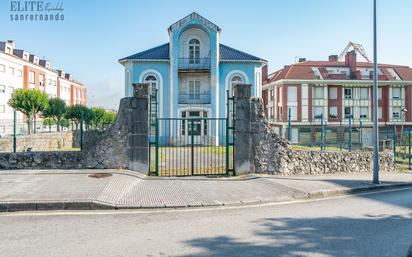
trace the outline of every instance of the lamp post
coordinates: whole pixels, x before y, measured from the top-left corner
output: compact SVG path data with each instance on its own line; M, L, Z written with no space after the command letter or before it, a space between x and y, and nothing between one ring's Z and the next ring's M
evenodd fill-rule
M400 121L402 122L401 127L401 132L400 143L402 146L403 142L404 125L404 124L406 120L406 115L408 111L405 107L401 109L402 120ZM403 153L403 158L405 158L406 150L403 146L405 146L404 144L402 147L404 154Z
M378 92L377 69L377 25L376 8L376 4L377 0L373 0L373 184L379 184L379 160L378 137L379 133L378 128Z

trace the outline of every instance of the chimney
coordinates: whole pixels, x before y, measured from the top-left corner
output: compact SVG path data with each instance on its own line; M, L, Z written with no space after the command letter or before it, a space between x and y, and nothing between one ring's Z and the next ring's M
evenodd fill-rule
M290 67L290 65L284 65L284 69L286 69Z
M262 75L262 83L268 79L268 65L266 64L264 66L263 65L261 69Z
M299 58L298 61L299 63L307 61L306 60L306 58Z
M356 54L355 50L353 50L349 52L348 51L345 57L345 65L350 68L351 76L355 73L357 69L357 65Z
M338 60L338 55L329 55L329 59L328 57L329 62L337 62Z

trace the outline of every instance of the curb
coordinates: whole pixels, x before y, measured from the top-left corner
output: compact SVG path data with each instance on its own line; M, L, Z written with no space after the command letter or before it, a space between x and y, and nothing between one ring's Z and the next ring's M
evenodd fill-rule
M21 201L5 202L0 202L0 212L32 211L63 210L103 210L138 209L152 210L159 209L175 209L192 208L211 207L248 206L275 203L292 203L295 201L285 201L265 200L255 199L257 200L241 201L226 203L215 201L215 203L207 203L179 205L128 206L124 205L115 205L108 203L94 200L76 201L43 201L25 202ZM369 185L346 189L326 190L311 192L302 197L296 197L295 200L304 200L329 198L337 196L349 195L371 191L377 191L387 189L404 188L412 186L412 182L407 182L403 183L384 184L374 185Z

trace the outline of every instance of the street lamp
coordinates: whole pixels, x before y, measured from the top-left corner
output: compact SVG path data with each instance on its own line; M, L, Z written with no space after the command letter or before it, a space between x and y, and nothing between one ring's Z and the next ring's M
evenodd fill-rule
M376 7L376 1L378 0L373 0L373 184L379 184L379 157L378 140L379 136L378 125L378 96L377 73L377 30Z
M402 122L401 127L401 131L400 144L404 143L403 142L404 125L404 124L406 120L406 115L408 111L405 107L401 109L402 120L400 121ZM402 157L405 158L405 156ZM403 152L405 152L404 150Z

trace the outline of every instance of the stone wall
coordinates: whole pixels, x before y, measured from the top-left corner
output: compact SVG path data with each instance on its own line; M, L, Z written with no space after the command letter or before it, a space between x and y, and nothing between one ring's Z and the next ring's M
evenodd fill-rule
M82 160L83 160L82 152L78 151L56 151L52 152L33 152L11 153L0 153L0 169L8 169L6 170L15 169L67 169L84 168Z
M315 174L351 173L372 172L373 168L373 153L369 151L337 152L298 150L293 150L289 149L286 153L284 166L281 171L281 174L288 175ZM393 158L393 153L389 151L380 152L379 161L380 170L386 172L392 172L396 171Z
M16 152L33 151L58 151L64 149L72 148L73 142L73 135L72 131L67 131L63 132L51 132L49 133L45 132L27 135L18 135L16 138ZM0 152L13 152L13 136L9 135L0 138Z
M236 100L236 122L235 133L236 139L235 166L240 174L247 173L263 173L289 175L308 174L324 174L341 173L372 172L373 168L373 153L369 151L337 152L321 151L299 150L290 149L288 141L280 137L269 125L264 115L262 98L251 98L248 85L238 85L234 88ZM393 154L391 151L380 152L379 163L381 171L391 172L396 170ZM246 163L250 164L249 170L243 169Z
M36 169L44 169L55 168L64 169L87 168L123 168L138 171L144 173L148 173L148 91L149 87L148 84L135 84L135 93L133 97L127 97L120 100L119 111L114 124L107 131L86 133L83 144L83 151L61 152L31 152L9 153L0 153L0 169L21 169L25 168Z

